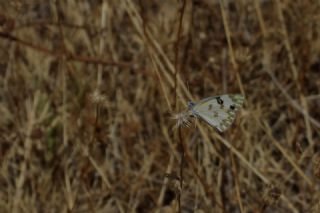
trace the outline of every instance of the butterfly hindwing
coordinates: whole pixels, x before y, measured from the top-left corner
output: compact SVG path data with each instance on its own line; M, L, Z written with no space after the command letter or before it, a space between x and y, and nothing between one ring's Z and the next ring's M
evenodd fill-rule
M200 117L212 126L216 127L219 131L223 132L231 125L235 118L236 112L242 105L245 98L241 94L230 95L226 95L216 96L207 98L202 100L193 107L193 111Z

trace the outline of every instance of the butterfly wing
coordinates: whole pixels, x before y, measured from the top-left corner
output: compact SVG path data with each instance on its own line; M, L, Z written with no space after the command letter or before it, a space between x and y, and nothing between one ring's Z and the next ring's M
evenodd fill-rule
M215 127L221 132L225 131L232 123L235 119L236 111L242 106L244 99L243 95L237 94L229 94L225 95L217 96L207 98L202 100L193 107L193 112L205 121L211 125Z

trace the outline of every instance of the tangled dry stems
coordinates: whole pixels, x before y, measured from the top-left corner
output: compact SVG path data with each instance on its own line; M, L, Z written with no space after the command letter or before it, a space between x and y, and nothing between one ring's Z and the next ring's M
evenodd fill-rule
M23 2L15 0L0 2L0 145L1 173L0 212L175 212L180 208L184 212L319 212L319 124L320 52L319 1L258 1L144 1L121 0L80 2L76 1L34 1ZM188 115L184 111L186 100L239 91L247 97L245 105L231 129L220 135L212 128L202 125L181 130L186 150L185 164L180 163L179 137L175 134L179 129L172 129L171 114L175 114L177 126L189 125ZM172 193L177 191L164 174L179 174L183 164L183 189L179 189L179 198Z

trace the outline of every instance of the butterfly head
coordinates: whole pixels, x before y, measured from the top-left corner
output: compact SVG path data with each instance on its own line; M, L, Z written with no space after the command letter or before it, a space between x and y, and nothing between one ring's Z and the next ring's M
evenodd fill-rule
M190 110L194 109L193 108L196 104L194 102L190 101L188 101L187 105L188 103L188 109Z

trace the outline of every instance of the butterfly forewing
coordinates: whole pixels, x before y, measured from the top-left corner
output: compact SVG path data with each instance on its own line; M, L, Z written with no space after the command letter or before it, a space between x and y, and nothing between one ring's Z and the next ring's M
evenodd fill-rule
M210 97L202 100L193 107L193 111L200 117L212 126L216 127L219 131L223 132L231 125L235 118L236 111L242 106L244 99L243 95L236 94L234 95L225 95Z

